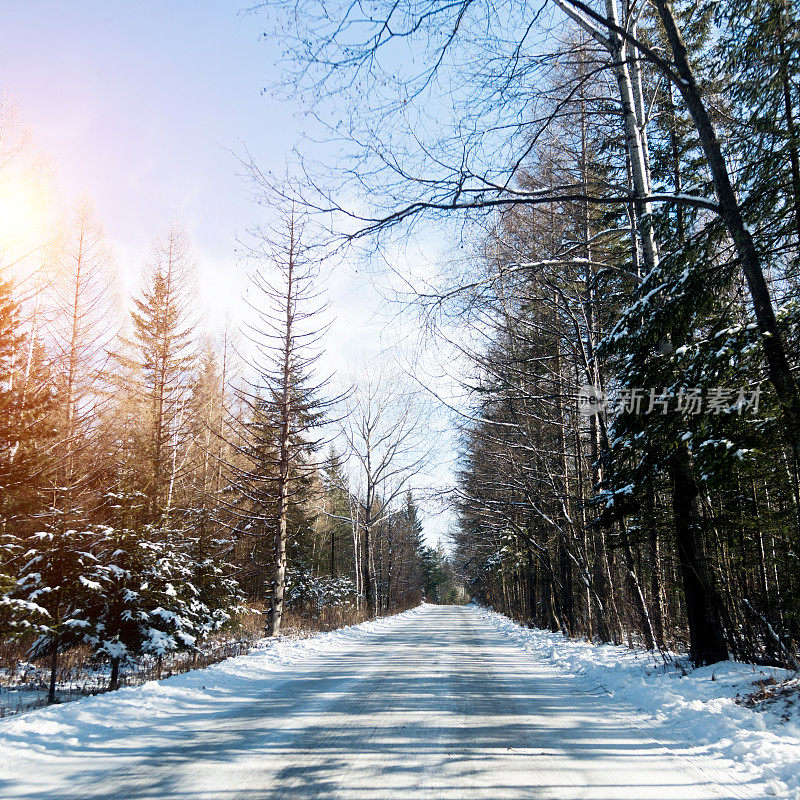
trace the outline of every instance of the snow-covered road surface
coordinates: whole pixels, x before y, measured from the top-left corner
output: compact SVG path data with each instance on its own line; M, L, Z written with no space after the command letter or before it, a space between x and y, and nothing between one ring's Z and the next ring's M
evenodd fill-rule
M702 757L646 721L600 690L591 692L587 683L531 656L490 623L485 613L472 607L426 606L364 627L357 638L329 636L326 647L275 668L274 662L259 679L251 674L256 653L207 670L2 722L0 734L0 795L6 800L68 800L72 798L135 798L139 800L286 800L290 798L336 798L342 800L486 800L547 798L659 800L768 797L768 790L721 759ZM174 697L165 710L163 695Z

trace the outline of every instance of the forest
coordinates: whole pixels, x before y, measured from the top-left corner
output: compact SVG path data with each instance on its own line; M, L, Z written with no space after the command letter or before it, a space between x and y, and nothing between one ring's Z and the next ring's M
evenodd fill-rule
M591 8L567 1L559 5L575 23L552 60L542 92L542 125L516 177L525 193L550 192L547 202L504 208L481 242L483 258L472 285L450 309L485 336L486 344L475 352L474 414L463 430L463 459L458 491L457 557L475 595L516 617L574 636L689 652L697 665L729 658L798 668L800 567L798 367L800 230L800 140L795 118L800 97L800 18L795 5L779 2L726 2L714 4L655 4L640 15L635 3L597 22ZM635 200L625 205L603 202L623 187ZM552 195L551 186L570 187L581 197L564 200Z
M335 184L322 180L327 163L307 163L294 191L270 188L340 220L338 245L380 252L389 262L403 240L437 233L449 242L437 273L416 288L426 330L467 365L451 377L468 401L451 403L460 431L453 563L474 597L528 624L590 639L688 653L697 666L729 658L798 668L800 565L800 383L800 128L800 14L788 0L475 2L376 2L355 6L322 0L275 2L289 75L285 84L314 98L321 128L343 151ZM347 196L366 187L371 201L366 210Z
M177 654L188 668L214 644L234 636L279 636L285 607L294 627L326 628L405 608L438 596L446 559L424 543L417 504L409 483L424 463L425 452L417 449L419 412L409 394L375 377L336 396L316 377L325 329L315 267L304 258L300 220L290 214L270 242L263 238L253 247L248 302L253 311L245 323L205 326L196 291L196 259L188 232L176 224L156 234L133 297L126 297L114 256L93 205L86 199L38 216L22 204L53 190L48 164L10 100L0 117L0 185L8 214L19 223L2 242L0 300L0 651L7 675L13 678L20 663L33 661L49 674L49 702L54 701L64 662L110 670L107 686L115 689L131 667L144 662L175 670Z
M308 140L324 140L328 157L310 158L281 180L244 159L249 186L275 214L241 249L249 277L242 320L208 327L198 306L193 241L179 224L155 233L138 288L123 290L113 253L89 199L27 224L30 187L46 183L47 167L11 101L0 107L0 210L16 234L0 244L0 656L47 664L53 702L60 665L68 654L108 668L113 689L136 662L202 652L206 644L247 623L278 637L289 620L332 626L467 595L525 624L587 639L688 655L697 666L729 659L800 669L800 129L800 14L788 0L492 2L273 0L255 7L264 14L265 40L283 56L283 90L304 97L313 109ZM341 255L402 273L399 247L428 239L440 244L434 274L412 279L414 299L404 312L419 322L426 348L444 355L450 391L371 366L352 382L325 371L327 258ZM457 469L446 499L455 519L447 548L432 549L423 538L419 489L436 447L428 428L431 397L444 406L458 432Z

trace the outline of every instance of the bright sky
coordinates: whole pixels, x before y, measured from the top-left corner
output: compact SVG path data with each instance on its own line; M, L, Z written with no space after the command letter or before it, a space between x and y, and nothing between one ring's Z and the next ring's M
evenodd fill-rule
M226 306L234 309L245 281L235 253L235 236L258 219L259 210L250 200L236 155L246 146L262 169L280 173L299 135L300 108L275 99L265 90L278 78L274 45L262 38L259 18L240 13L244 0L171 0L103 1L7 0L0 5L0 86L16 103L38 144L54 165L56 186L72 200L88 194L105 227L127 285L134 288L153 236L174 221L188 228L198 257L201 296L214 314ZM327 286L338 319L330 335L329 356L333 369L358 361L372 342L396 340L398 333L379 318L380 297L367 280L347 269L338 269ZM448 521L432 521L429 533L439 533Z
M84 192L93 199L125 272L136 272L154 234L174 220L188 227L197 249L204 283L224 276L223 289L232 286L234 232L254 220L254 207L249 203L232 149L240 152L243 140L266 168L279 168L296 137L294 110L260 93L274 76L273 55L260 39L257 19L238 16L239 3L137 0L136 4L89 0L76 2L3 2L0 27L6 33L0 53L0 74L4 89L15 99L45 153L52 159L59 188L75 198Z

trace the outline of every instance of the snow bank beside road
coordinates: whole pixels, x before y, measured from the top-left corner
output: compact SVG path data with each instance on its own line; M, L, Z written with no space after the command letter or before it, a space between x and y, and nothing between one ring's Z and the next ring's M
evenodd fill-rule
M282 667L312 661L317 655L326 655L392 629L423 610L422 606L405 612L301 639L264 640L249 654L232 658L206 668L60 705L56 705L0 720L0 798L25 798L52 797L47 788L55 784L69 786L69 775L90 757L123 769L125 759L141 757L146 746L166 731L191 731L203 726L201 721L232 706L251 703L280 680ZM8 794L3 785L9 778L16 785L27 787L24 794ZM113 748L106 747L113 740Z
M800 710L795 703L791 706L775 704L769 710L755 711L736 702L736 696L742 697L753 691L755 681L786 678L787 673L783 670L730 662L725 662L691 671L684 675L678 668L660 666L661 658L650 653L609 645L596 645L583 641L569 639L560 634L520 626L501 614L479 607L477 611L498 630L536 657L577 676L590 692L606 692L632 710L645 722L655 722L654 736L692 743L695 753L716 754L734 761L755 778L766 780L777 797L800 800Z

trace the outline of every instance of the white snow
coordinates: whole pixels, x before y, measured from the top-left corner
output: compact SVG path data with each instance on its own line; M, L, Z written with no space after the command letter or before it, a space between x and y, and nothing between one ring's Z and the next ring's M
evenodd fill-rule
M428 605L408 612L300 640L282 640L263 644L251 653L199 670L111 693L0 720L0 796L5 800L43 800L60 796L90 764L93 775L118 776L165 744L209 728L210 722L236 710L245 717L271 691L279 691L282 670L293 671L296 683L299 668L318 680L318 658L341 654L338 669L348 671L353 648L371 641L381 656L371 662L380 671L380 658L398 659L410 631L441 612ZM574 675L574 691L635 709L630 725L651 731L669 754L671 741L681 744L673 749L705 761L717 759L733 764L742 783L767 785L769 794L789 800L800 800L800 718L783 723L777 713L760 713L737 704L734 697L751 691L754 679L785 676L781 671L728 662L689 672L685 677L677 668L664 669L652 654L608 645L599 646L548 632L523 628L500 614L473 606L468 613L479 617L516 654L520 674ZM395 646L395 655L376 644L376 634L389 634L405 632ZM484 654L502 664L512 664L512 659L490 642ZM474 709L462 725L477 725ZM438 640L433 636L427 646L437 653ZM355 663L352 671L363 681L372 675L358 672ZM320 707L330 700L320 695ZM472 655L480 660L481 650Z
M239 703L245 704L274 685L282 667L307 661L318 655L328 654L388 630L403 618L419 613L424 605L406 612L302 639L263 640L250 654L229 659L201 670L196 670L134 687L124 687L113 692L48 707L0 720L0 799L5 800L35 800L56 797L53 791L70 784L71 776L80 770L87 753L76 745L89 743L98 769L123 768L126 759L138 759L149 745L148 728L155 729L158 720L173 721L176 728L190 728L193 719ZM4 785L7 780L15 789L7 790Z
M479 612L496 628L539 659L580 677L591 690L603 692L637 708L644 720L657 722L661 731L681 742L692 741L694 754L732 759L743 772L743 780L766 781L776 796L790 800L800 800L800 710L796 704L789 708L776 706L775 711L756 711L736 702L736 696L744 696L753 691L755 681L773 678L779 682L788 676L785 670L728 661L685 672L673 665L665 669L662 657L645 651L610 645L596 645L585 641L569 639L561 634L522 627L500 614L480 607ZM789 721L781 720L781 709L789 715Z

